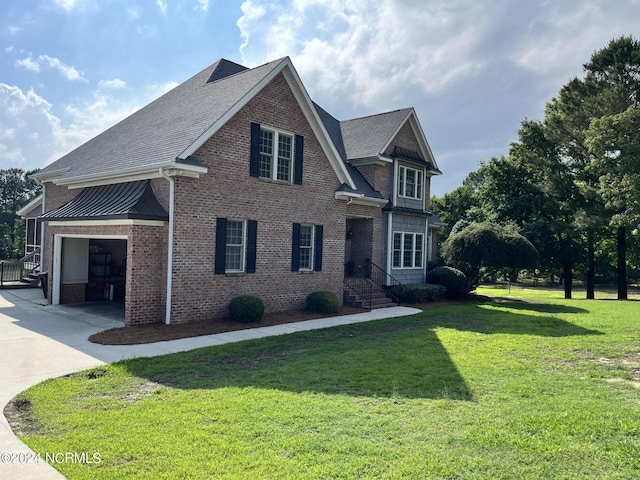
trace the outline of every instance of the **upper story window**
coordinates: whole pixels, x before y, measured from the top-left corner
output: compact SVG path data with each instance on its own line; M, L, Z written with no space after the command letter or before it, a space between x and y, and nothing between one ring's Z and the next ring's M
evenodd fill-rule
M423 171L403 166L399 166L398 171L398 195L401 197L416 199L421 201L423 194Z
M260 150L259 177L291 182L291 178L293 155L293 137L286 134L261 128L260 133Z
M255 177L298 184L302 184L303 173L304 137L300 135L292 135L272 128L264 127L256 123L251 123L250 175Z

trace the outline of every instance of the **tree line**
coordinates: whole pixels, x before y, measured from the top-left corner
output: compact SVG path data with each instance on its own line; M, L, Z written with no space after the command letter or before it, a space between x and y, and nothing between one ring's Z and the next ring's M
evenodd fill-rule
M11 168L9 169L0 169L0 260L9 260L18 259L24 256L25 238L25 225L23 220L15 213L41 193L41 186L29 176L37 171L25 171L19 168Z
M638 246L640 213L640 43L632 37L625 36L612 40L605 48L595 51L584 67L584 76L571 79L547 104L543 120L523 119L515 142L511 145L507 155L481 162L479 168L468 175L461 186L443 196L431 198L431 208L451 229L460 219L470 223L490 222L511 228L529 239L539 252L539 272L553 281L556 277L564 284L565 298L571 298L574 277L582 277L586 285L587 298L594 298L595 282L601 278L615 278L619 299L627 299L627 282L640 279L640 250Z

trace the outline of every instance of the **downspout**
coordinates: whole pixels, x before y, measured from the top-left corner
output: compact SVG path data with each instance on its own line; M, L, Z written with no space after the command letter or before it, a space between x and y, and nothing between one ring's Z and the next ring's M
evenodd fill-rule
M159 168L160 175L169 181L170 188L169 207L169 223L168 244L167 267L167 280L166 301L165 324L171 324L172 284L173 251L174 235L174 214L175 192L175 179L167 174L163 168Z

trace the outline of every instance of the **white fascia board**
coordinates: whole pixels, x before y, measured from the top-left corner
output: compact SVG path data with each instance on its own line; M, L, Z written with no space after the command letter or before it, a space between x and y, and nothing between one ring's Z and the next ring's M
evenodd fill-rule
M363 198L364 194L359 193L355 192L347 192L341 191L339 192L335 192L335 197L336 199L345 200L357 198Z
M28 214L36 208L42 205L43 195L41 194L36 197L31 201L15 213L18 215L22 217L26 216Z
M363 205L380 207L385 206L388 202L388 200L368 197L362 194L355 193L349 192L335 192L335 198L339 200L347 200L351 204Z
M303 112L310 124L341 183L345 183L355 189L355 184L345 167L336 148L333 144L312 103L289 57L285 57L259 82L244 95L241 99L183 151L177 156L182 160L193 154L252 99L281 72L287 81Z
M412 107L412 114L410 119L411 125L413 129L417 139L427 158L435 168L435 172L430 169L428 173L435 175L441 175L442 173L439 169L432 151L429 145L416 113Z
M349 163L355 166L376 165L380 166L384 166L389 164L393 162L391 158L381 154L371 157L367 157L353 158L348 160Z
M159 169L168 169L170 175L198 178L202 174L207 173L207 167L184 164L174 161L170 161L145 166L119 170L97 174L93 174L62 179L52 181L57 185L65 185L70 189L112 184L157 178L160 178Z
M287 62L288 58L283 58L280 63L276 66L259 82L253 87L235 104L193 142L182 152L176 158L185 159L192 155L208 140L252 99L269 83L282 71Z
M384 146L381 153L385 151L408 120L420 147L421 152L430 163L435 167L435 171L430 170L428 173L435 175L441 175L442 173L437 166L435 159L418 119L415 109L412 106L403 120L399 124L397 128Z
M283 73L307 120L312 128L331 164L339 180L355 190L356 186L341 158L327 131L319 117L311 99L295 69L289 57L287 57L285 66L289 68L283 69Z
M31 178L38 181L43 182L51 180L58 176L70 171L71 169L70 167L62 168L45 172L37 172L29 176Z
M391 134L381 150L380 154L383 154L387 149L391 143L395 138L408 119L410 118L412 111L413 113L413 108L411 108L407 113L403 119L398 124L394 132Z
M359 199L354 199L353 204L366 205L371 206L382 207L388 204L388 200L386 199L380 199L367 197L363 197Z

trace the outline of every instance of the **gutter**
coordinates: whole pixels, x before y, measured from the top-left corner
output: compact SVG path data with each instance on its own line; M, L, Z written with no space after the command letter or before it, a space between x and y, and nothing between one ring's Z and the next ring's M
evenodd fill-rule
M175 192L175 179L167 174L164 168L159 168L159 174L169 181L170 188L169 209L169 225L168 244L167 267L167 282L166 301L165 324L169 325L171 321L172 291L173 250L174 238L174 214Z

